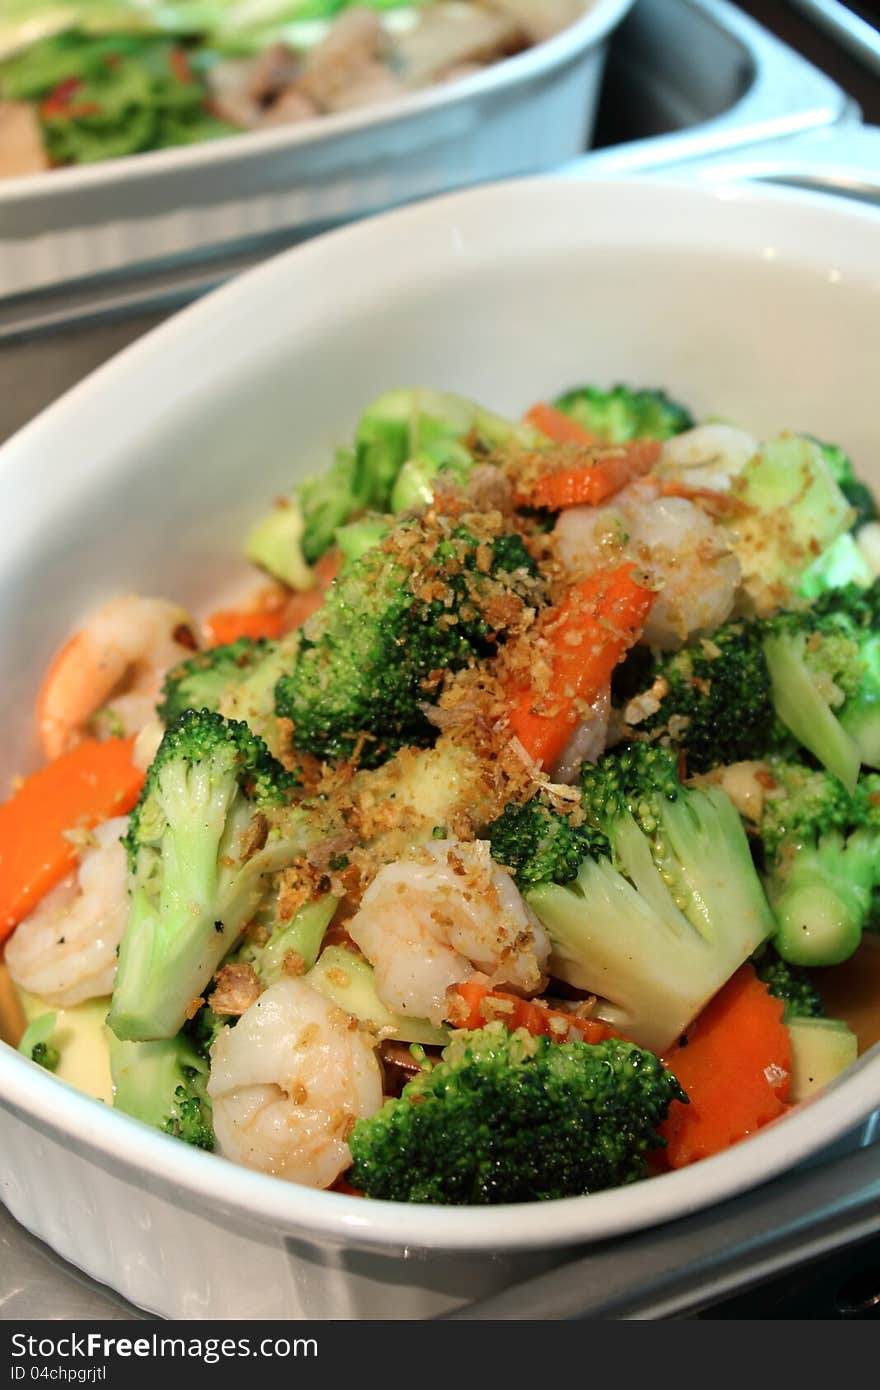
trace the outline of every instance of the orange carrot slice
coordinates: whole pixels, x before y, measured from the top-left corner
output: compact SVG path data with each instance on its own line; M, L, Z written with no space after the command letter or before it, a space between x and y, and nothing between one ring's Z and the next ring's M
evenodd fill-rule
M454 987L449 996L449 1021L456 1027L472 1029L483 1027L487 1022L500 1021L511 1031L522 1028L535 1036L546 1036L564 1041L569 1040L571 1031L578 1033L581 1040L590 1043L598 1043L613 1035L613 1030L601 1020L581 1019L562 1010L554 1010L543 1004L511 994L493 990L483 983L468 980Z
M524 415L524 422L537 430L551 440L558 443L571 443L589 445L599 442L597 437L565 413L544 402L538 402Z
M636 439L623 444L605 447L588 465L556 470L541 477L521 490L517 498L517 504L554 511L582 505L597 505L652 469L659 460L661 452L660 442L652 439Z
M338 574L342 561L341 552L335 548L321 556L314 567L315 585L312 589L292 594L284 606L282 632L290 632L301 626L323 604L326 591Z
M543 634L552 642L551 672L544 691L522 686L512 692L508 727L534 761L546 768L552 765L562 752L581 715L583 707L592 703L606 685L615 667L639 635L656 595L633 577L633 565L629 563L609 571L601 571L572 587L543 626Z
M238 610L220 610L211 614L205 621L204 626L207 645L211 647L229 644L243 637L254 639L277 639L283 631L283 608L274 609Z
M751 964L744 964L701 1013L663 1063L676 1075L689 1099L688 1106L674 1101L661 1133L667 1142L665 1157L669 1167L680 1168L730 1147L786 1112L790 1084L791 1062L790 1038L783 1021L784 1006L757 977Z
M10 799L0 805L0 942L30 912L42 896L65 876L77 862L76 850L63 833L79 827L88 828L113 816L125 814L135 806L145 775L131 763L134 739L99 741L87 738L71 751L25 779Z

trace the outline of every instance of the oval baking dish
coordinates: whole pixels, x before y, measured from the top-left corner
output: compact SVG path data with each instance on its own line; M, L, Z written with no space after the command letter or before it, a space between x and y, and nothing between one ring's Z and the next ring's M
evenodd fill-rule
M8 714L0 770L5 779L22 770L35 688L50 651L86 608L112 588L178 596L198 610L234 581L227 559L261 500L322 463L351 430L364 404L392 383L424 382L472 396L509 415L579 379L659 382L702 414L717 411L762 433L786 424L841 442L871 483L880 481L874 456L873 379L880 339L876 246L880 214L808 194L757 188L698 189L657 182L612 183L530 180L457 195L339 232L279 257L176 317L83 383L0 450L0 501L8 528L0 566L0 638ZM2 1196L14 1215L66 1257L144 1308L173 1317L427 1317L547 1267L563 1249L660 1223L722 1200L809 1157L865 1120L880 1101L880 1056L874 1048L824 1092L754 1138L694 1167L593 1196L485 1209L393 1205L296 1187L189 1149L65 1087L6 1047L0 1047Z

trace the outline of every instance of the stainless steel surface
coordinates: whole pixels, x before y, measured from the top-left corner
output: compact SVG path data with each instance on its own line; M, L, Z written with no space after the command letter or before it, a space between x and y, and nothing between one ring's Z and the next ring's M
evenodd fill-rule
M612 120L604 119L606 146L585 155L599 173L658 169L800 131L821 128L858 115L854 104L836 83L725 0L640 0L611 41L602 104L614 104ZM63 327L155 309L168 311L192 300L266 255L326 229L326 223L210 249L201 256L172 262L153 262L99 281L71 281L48 290L0 299L0 344Z
M637 171L671 165L857 117L859 110L843 90L810 63L725 0L674 0L675 14L669 0L641 0L616 35L612 55L639 94L643 113L659 122L673 117L673 129L665 135L650 131L645 139L630 140L586 155L599 170Z
M844 48L872 70L880 75L880 32L839 0L788 0L791 5L806 15L836 40Z
M880 1234L880 1148L875 1144L825 1164L808 1166L718 1207L658 1229L610 1243L533 1280L447 1315L447 1320L511 1320L662 1319L686 1317L780 1273L821 1258L835 1250Z

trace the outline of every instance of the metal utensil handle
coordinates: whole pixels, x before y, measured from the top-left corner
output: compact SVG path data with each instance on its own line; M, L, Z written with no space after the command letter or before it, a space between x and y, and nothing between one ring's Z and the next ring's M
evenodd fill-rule
M820 1165L805 1167L729 1201L685 1219L602 1245L538 1277L444 1316L452 1320L512 1320L661 1319L691 1314L788 1269L880 1233L880 1148L873 1145Z

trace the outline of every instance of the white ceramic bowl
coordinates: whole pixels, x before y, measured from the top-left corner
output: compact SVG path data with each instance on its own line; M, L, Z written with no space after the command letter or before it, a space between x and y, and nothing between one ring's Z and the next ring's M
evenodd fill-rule
M283 255L174 318L82 384L0 450L0 623L5 725L0 776L21 770L31 738L30 712L38 677L51 650L90 603L117 590L156 592L207 605L235 576L242 531L273 494L347 438L363 405L383 389L417 383L465 392L511 414L580 380L662 384L700 413L721 413L759 432L798 427L843 443L868 477L880 483L876 425L877 366L880 361L880 213L805 194L747 187L714 190L641 183L530 180L439 200L345 230ZM569 1248L674 1218L724 1199L808 1157L864 1120L880 1102L880 1056L875 1049L820 1097L746 1143L691 1168L596 1196L494 1209L447 1209L389 1204L302 1189L196 1152L68 1089L47 1073L0 1045L0 1191L15 1216L73 1262L150 1310L177 1317L425 1317L536 1272Z

